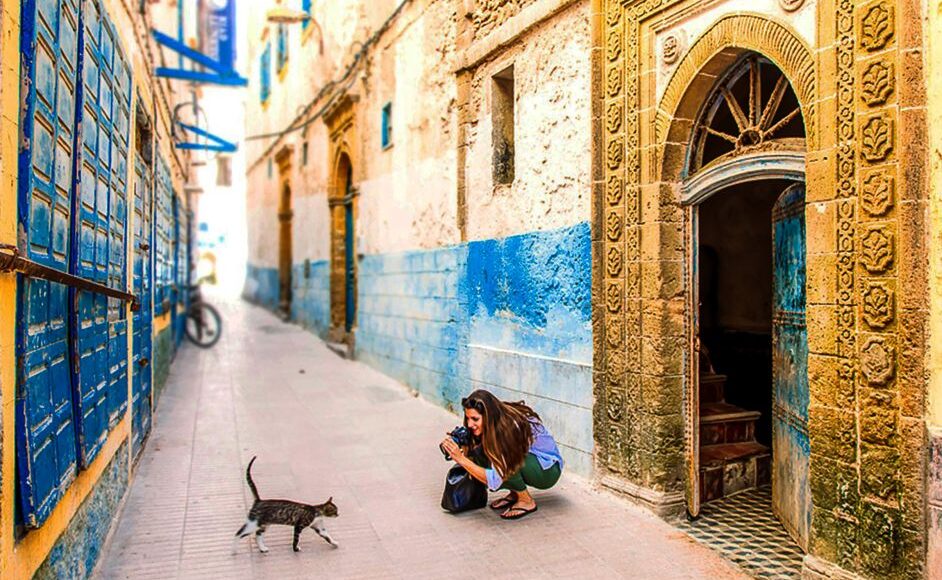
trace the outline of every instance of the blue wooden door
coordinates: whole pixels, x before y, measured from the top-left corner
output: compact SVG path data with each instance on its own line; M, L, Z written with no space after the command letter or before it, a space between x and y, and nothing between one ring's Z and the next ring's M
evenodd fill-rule
M772 429L773 441L773 510L795 541L807 551L811 519L811 498L809 484L809 466L810 448L808 430L809 389L808 384L808 347L805 308L806 253L804 205L805 197L804 184L797 184L788 188L778 199L773 209L773 405Z
M151 168L136 156L135 161L134 196L133 291L138 296L140 307L133 317L132 396L132 453L136 456L140 451L151 426L152 358L152 298L154 261L153 240L153 192Z
M76 85L79 58L78 43L79 8L75 0L22 1L21 9L22 117L19 151L18 208L19 248L29 259L63 271L70 270L73 206L73 160L75 144ZM74 420L69 352L69 292L65 285L19 276L18 281L18 319L16 331L17 369L15 430L18 492L21 521L28 527L38 527L47 518L77 472L76 426Z
M352 195L352 169L348 171L346 186L344 209L345 215L344 247L345 257L345 331L350 332L354 326L356 313L356 291L354 238L355 234L354 211Z

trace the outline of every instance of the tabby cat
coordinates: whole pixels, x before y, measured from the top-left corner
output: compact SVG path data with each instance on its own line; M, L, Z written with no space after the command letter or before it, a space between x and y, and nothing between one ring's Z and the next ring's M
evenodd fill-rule
M338 510L331 497L325 503L317 505L309 505L287 500L262 500L251 476L251 469L256 457L252 457L246 471L246 479L254 497L254 501L245 523L236 533L233 543L233 551L237 541L254 533L259 550L266 554L270 549L264 544L263 535L269 525L288 525L294 527L293 548L295 552L300 551L299 542L301 532L307 527L311 527L314 531L334 548L339 546L329 535L324 526L324 518L338 517Z

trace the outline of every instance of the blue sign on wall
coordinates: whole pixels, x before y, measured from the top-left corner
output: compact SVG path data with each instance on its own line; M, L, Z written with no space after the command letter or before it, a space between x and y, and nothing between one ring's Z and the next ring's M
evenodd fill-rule
M203 54L217 61L223 68L233 71L236 57L235 36L235 0L198 0L198 13L200 17L200 44Z
M201 50L196 50L188 46L179 38L174 38L153 29L152 34L157 42L200 66L202 70L187 69L182 66L178 68L158 67L155 72L158 77L175 78L197 83L210 83L231 86L247 86L247 80L239 75L234 68L235 58L235 0L199 0L199 26Z

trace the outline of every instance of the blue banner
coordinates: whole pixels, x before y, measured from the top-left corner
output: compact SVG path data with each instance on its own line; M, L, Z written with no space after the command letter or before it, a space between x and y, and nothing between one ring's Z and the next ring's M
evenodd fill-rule
M202 53L219 63L221 70L234 70L236 54L235 8L236 0L198 0L199 4L198 8L200 27L200 48Z

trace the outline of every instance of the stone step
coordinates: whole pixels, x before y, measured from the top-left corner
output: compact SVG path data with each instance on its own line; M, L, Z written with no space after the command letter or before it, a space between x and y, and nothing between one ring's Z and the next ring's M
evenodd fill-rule
M342 358L347 359L351 358L348 345L346 343L330 341L325 341L327 348Z
M701 403L706 402L721 402L725 400L725 383L727 379L726 375L711 373L701 373L699 377L699 394Z
M761 413L757 411L749 411L728 403L721 402L705 403L701 402L700 409L700 434L701 446L751 442L755 440L755 429L756 421L761 417Z
M706 502L718 499L766 484L771 480L771 455L768 447L754 441L752 442L713 445L700 447L700 483L701 501Z

